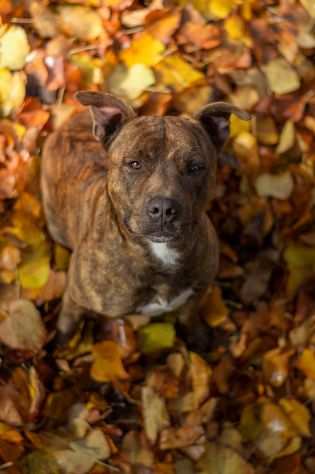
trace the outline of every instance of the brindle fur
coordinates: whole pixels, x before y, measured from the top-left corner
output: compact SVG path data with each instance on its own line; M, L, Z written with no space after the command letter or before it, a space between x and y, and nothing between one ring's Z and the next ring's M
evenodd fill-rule
M50 135L45 144L42 161L42 193L48 227L53 239L73 251L68 276L67 286L57 328L65 335L71 334L80 318L86 313L94 313L113 318L136 313L138 308L160 297L164 300L171 300L188 288L193 288L196 299L213 279L217 271L219 249L215 231L205 212L215 186L217 153L213 141L199 120L186 117L140 117L130 118L116 130L109 145L97 141L92 132L92 122L90 112L86 110L76 114L59 129ZM174 198L181 204L183 212L180 222L175 223L173 231L178 237L167 245L177 250L179 259L176 265L165 265L151 252L147 236L152 230L145 211L148 200L157 195ZM198 176L186 176L186 163L194 157L204 164L205 170ZM142 171L132 171L126 167L126 160L141 159L144 164Z

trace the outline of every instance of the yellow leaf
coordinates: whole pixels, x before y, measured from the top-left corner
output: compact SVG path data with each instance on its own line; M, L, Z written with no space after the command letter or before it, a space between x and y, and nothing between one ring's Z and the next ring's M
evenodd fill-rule
M232 114L230 120L230 135L231 137L235 137L239 135L244 132L250 132L251 130L251 123L252 122L243 120L236 116L237 115Z
M281 58L276 58L268 63L263 69L267 77L268 82L270 87L273 92L280 95L285 94L296 91L300 86L300 79L298 74L294 68L285 60Z
M289 369L288 364L289 358L293 352L282 352L279 348L272 350L265 353L263 359L263 372L265 377L270 384L276 387L281 386L285 381L288 375L288 371Z
M255 187L258 195L262 197L272 197L278 199L285 200L289 198L293 191L294 184L292 176L290 172L286 170L286 172L278 174L263 173L258 176L255 182Z
M59 25L63 32L69 36L73 36L79 39L89 41L95 40L97 38L103 33L103 25L101 17L98 12L89 8L82 6L62 6L58 8L59 18Z
M311 436L310 428L310 424L311 416L307 408L303 404L296 400L292 399L284 399L284 398L280 400L280 405L284 410L288 416L291 422L295 428L298 434L307 437Z
M174 54L166 57L158 64L155 67L155 69L158 73L160 75L161 81L164 85L169 86L177 92L189 87L204 79L204 75L199 71L195 69L178 54Z
M212 327L216 327L220 325L225 322L228 316L229 311L223 300L222 295L221 289L215 285L207 298L204 302L203 307L203 313L206 320L208 324Z
M280 137L279 143L276 151L277 151L278 154L284 153L290 149L291 148L292 148L295 142L295 129L294 124L292 121L288 120L285 124L282 130Z
M209 395L210 389L210 380L212 372L210 366L197 354L191 351L190 356L190 371L192 379L193 393L195 405L195 408L198 408L202 402L204 402Z
M0 68L0 114L4 116L8 116L13 110L21 106L24 100L25 96L25 85L26 81L25 74L22 72L11 73L10 71L4 68Z
M124 380L128 378L128 375L124 368L122 361L122 350L118 344L112 341L104 341L93 345L92 352L94 359L91 369L91 377L99 382L106 382L118 380Z
M43 232L39 227L37 223L32 218L30 214L23 212L25 211L15 210L11 216L11 219L13 226L6 229L8 232L29 245L34 246L38 246L45 240L45 236Z
M306 348L300 356L297 363L297 367L304 373L304 375L311 379L315 381L315 350L310 348Z
M155 83L155 78L153 72L149 67L142 64L136 64L127 69L123 65L119 64L115 69L109 78L108 82L110 91L118 95L122 95L127 97L131 100L133 100L140 96L146 89Z
M206 444L206 450L198 462L198 473L203 474L255 474L254 468L243 459L237 451L218 443L211 442L211 443Z
M10 426L4 423L0 422L0 439L6 441L10 443L18 444L22 442L23 438L21 434Z
M245 24L241 17L234 15L227 18L224 23L224 26L228 36L231 40L244 40L246 37L246 33ZM249 39L249 37L246 38Z
M301 2L304 7L313 18L315 18L315 5L314 0L301 0Z
M8 28L6 26L2 27L2 31L0 31L0 68L7 68L11 70L18 70L23 68L25 64L26 58L30 50L30 48L27 37L26 33L22 27L13 25Z
M41 204L39 200L34 195L24 191L19 196L19 197L16 202L14 208L17 211L22 211L27 213L32 216L36 219L40 217L41 213Z
M315 267L315 249L308 247L291 243L293 244L289 244L284 253L284 258L288 267L289 272L289 276L287 284L287 291L289 296L293 296L301 285L311 277L314 275Z
M232 11L233 9L237 4L237 0L210 0L210 4L209 9L210 9L210 13L218 18L223 19L227 17Z
M277 144L279 139L279 135L276 127L274 119L270 116L257 116L255 120L256 136L259 142L265 145L273 145Z
M169 323L151 323L141 328L138 333L140 349L142 353L152 353L164 350L170 348L174 345L175 339L175 333L174 326Z
M130 47L122 51L120 55L121 59L125 62L126 65L130 67L136 64L142 64L147 66L151 66L157 64L162 58L162 54L165 48L162 42L145 32L143 32L132 40Z
M142 405L145 431L148 438L152 443L155 443L160 432L170 424L169 417L166 407L164 399L157 394L152 388L148 387L142 387Z
M54 253L55 269L59 271L63 271L67 270L69 265L70 259L70 255L69 251L65 248L58 244L55 244L54 249Z
M18 275L20 283L22 287L27 289L40 288L44 286L47 282L49 277L50 267L49 263L50 259L49 247L45 241L40 246L35 249L32 249L24 258L21 264L18 269Z

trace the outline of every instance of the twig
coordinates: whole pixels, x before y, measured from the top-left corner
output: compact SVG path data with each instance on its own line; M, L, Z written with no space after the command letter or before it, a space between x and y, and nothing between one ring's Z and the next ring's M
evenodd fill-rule
M14 17L10 19L10 23L19 24L31 24L33 23L33 19L29 18L20 18Z

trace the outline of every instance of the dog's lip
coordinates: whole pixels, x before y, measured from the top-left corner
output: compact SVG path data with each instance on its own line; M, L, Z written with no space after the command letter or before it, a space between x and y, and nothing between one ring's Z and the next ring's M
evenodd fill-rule
M177 235L162 234L162 235L149 234L147 235L143 235L146 239L152 241L150 242L163 243L170 242L178 240L179 236Z
M125 219L124 223L128 231L135 236L145 238L153 242L160 242L158 243L169 242L179 240L181 234L177 233L168 233L164 232L154 233L140 233L136 232L130 228L130 227Z

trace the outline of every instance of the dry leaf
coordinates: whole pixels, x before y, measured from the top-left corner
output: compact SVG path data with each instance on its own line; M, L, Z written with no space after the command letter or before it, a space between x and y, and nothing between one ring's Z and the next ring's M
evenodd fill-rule
M163 43L156 39L148 33L144 32L133 40L130 47L121 52L120 56L127 66L129 67L140 64L146 66L151 66L157 64L162 58L162 54L165 49Z
M7 116L14 110L20 107L24 101L25 95L25 85L26 81L25 74L22 72L11 73L10 71L4 68L0 68L0 114L3 116Z
M263 372L266 379L270 384L276 387L280 387L284 383L288 376L289 366L289 359L293 352L287 351L283 351L277 348L273 350L269 351L264 354L263 363Z
M176 335L173 324L168 323L151 323L141 328L138 332L140 351L145 354L149 354L171 348L174 344Z
M59 26L63 33L69 36L73 36L79 39L89 41L94 40L103 34L103 26L101 17L96 11L86 7L80 6L62 6L58 8L58 16Z
M258 177L255 182L255 187L258 195L262 197L271 197L284 200L289 198L293 190L294 184L293 179L291 173L289 171L279 174L274 174L264 173L259 176Z
M155 78L152 70L148 67L142 64L136 64L127 69L121 65L118 65L108 79L110 91L116 94L121 95L133 100L140 96L144 91L155 83Z
M173 89L177 92L181 91L186 88L190 87L194 84L201 82L204 78L203 74L194 68L177 54L165 57L160 63L155 66L155 69L159 75L161 82L165 85Z
M30 52L30 48L25 30L22 27L13 25L8 28L2 26L2 31L0 28L0 68L7 68L11 70L18 70L23 68L25 64L26 58L29 52Z
M92 349L93 356L94 360L91 369L91 377L100 382L106 382L118 380L124 380L128 378L128 375L124 368L122 361L122 351L120 347L117 343L110 341L104 341L94 345Z
M46 331L39 313L33 304L27 300L16 300L9 304L9 305L5 312L5 319L0 322L0 341L12 349L32 352L36 353L40 351L46 341Z
M306 348L302 353L299 358L297 362L297 366L304 374L306 376L315 381L315 350L311 348Z
M168 413L166 408L165 401L154 390L149 387L142 387L142 401L144 424L145 432L147 436L151 443L155 443L160 432L165 428L170 425L170 421Z
M273 60L263 67L265 73L270 87L273 92L280 95L285 94L296 91L300 86L300 80L298 75L294 68L286 61L282 58L278 58Z
M198 473L203 474L255 474L253 467L249 464L238 453L232 449L223 445L216 443L208 443L206 446L206 451L198 463Z

